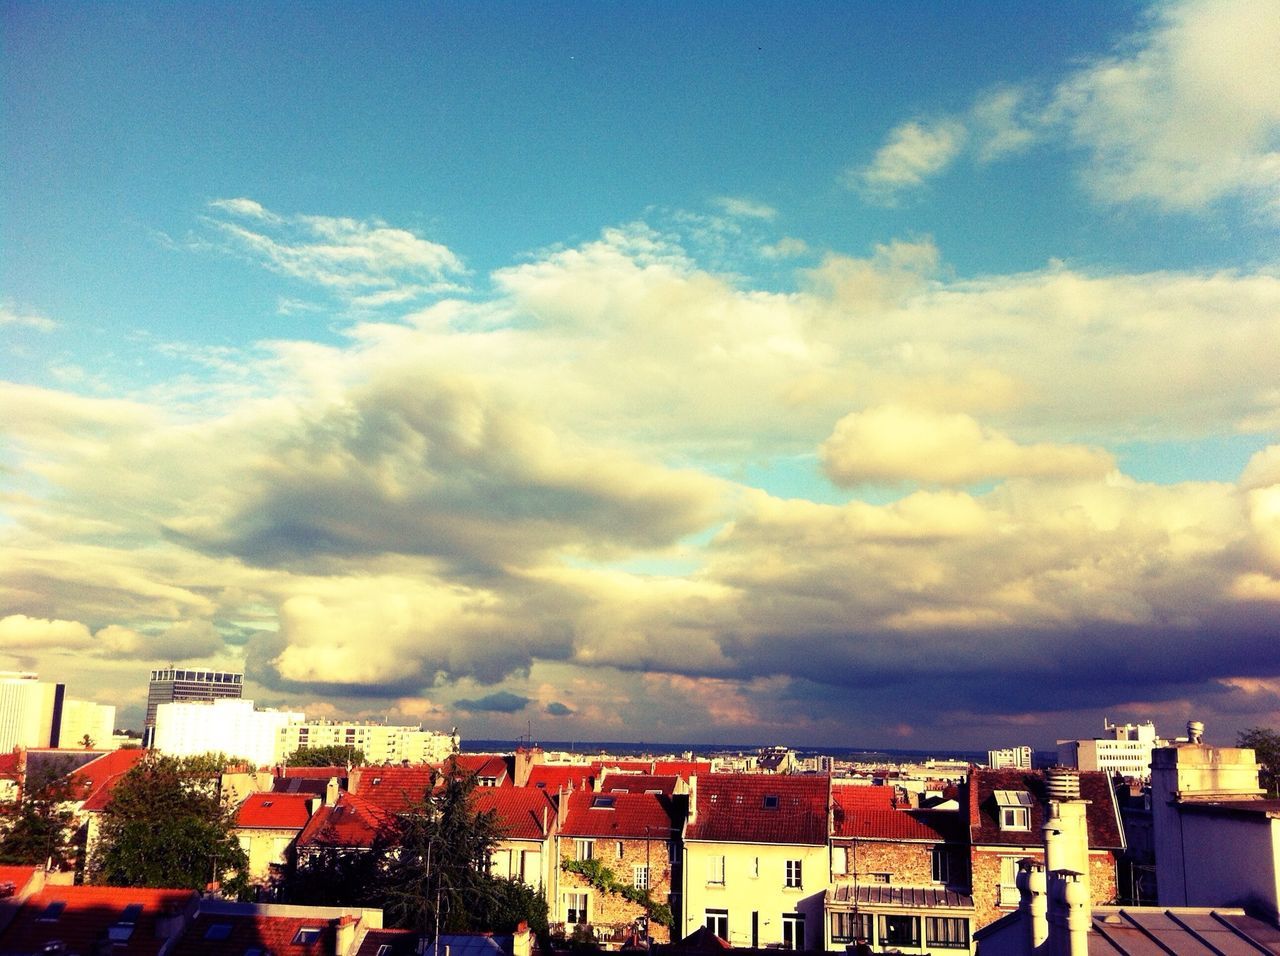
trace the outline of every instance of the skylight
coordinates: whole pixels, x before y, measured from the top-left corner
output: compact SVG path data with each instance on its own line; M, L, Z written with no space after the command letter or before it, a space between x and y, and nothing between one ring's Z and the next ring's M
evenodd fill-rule
M231 933L233 928L232 924L224 922L216 922L208 926L203 938L212 941L222 941L228 939Z
M778 809L780 805L780 797L776 794L769 794L763 796L763 809Z
M321 927L302 927L297 932L292 942L296 945L303 945L313 943L320 939L321 931Z
M616 797L612 795L600 795L593 798L591 805L592 809L614 809L616 804Z
M66 902L61 900L56 900L48 903L37 919L38 922L53 922L58 920L66 906Z

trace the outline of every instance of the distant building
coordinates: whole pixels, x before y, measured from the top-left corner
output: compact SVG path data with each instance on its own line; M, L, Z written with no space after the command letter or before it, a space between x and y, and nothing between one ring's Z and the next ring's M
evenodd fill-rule
M60 734L60 747L71 748L86 746L84 739L88 738L88 748L113 748L114 728L116 709L114 705L104 705L93 702L67 699L63 704Z
M258 767L275 765L280 759L280 731L286 726L303 722L306 716L299 712L254 709L254 701L243 699L223 699L214 701L161 703L157 706L153 740L154 750L176 756L189 756L212 752L246 760Z
M190 669L169 668L151 670L146 714L143 733L143 746L153 747L157 707L164 703L190 701L207 701L243 697L243 674L236 672Z
M9 753L16 747L33 748L58 747L64 699L64 685L40 681L35 673L24 672L0 672L0 752Z
M1063 766L1084 771L1097 771L1129 778L1143 779L1149 776L1152 752L1155 748L1165 746L1167 742L1160 739L1152 722L1118 725L1104 720L1104 736L1099 738L1057 741L1059 763Z
M290 724L281 728L280 753L286 758L301 747L350 747L360 750L367 764L396 763L440 763L458 750L459 740L456 732L448 733L425 730L418 726L400 726L366 723L313 720L298 724Z
M1028 746L1016 746L1002 749L988 751L987 766L991 769L1032 769L1032 748Z

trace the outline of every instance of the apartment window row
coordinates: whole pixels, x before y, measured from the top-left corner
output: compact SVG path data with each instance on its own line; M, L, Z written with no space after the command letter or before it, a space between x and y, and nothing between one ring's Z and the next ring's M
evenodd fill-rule
M707 873L706 882L710 885L724 885L726 881L726 857L722 855L707 857ZM803 866L803 860L786 860L784 866L784 886L788 888L802 888L803 884L802 870ZM754 857L748 866L748 875L752 878L758 878L760 874L760 857Z
M935 949L968 949L970 942L970 919L965 917L922 916L911 914L880 914L837 912L831 914L832 943L847 944L862 941L874 947L919 948L923 945Z

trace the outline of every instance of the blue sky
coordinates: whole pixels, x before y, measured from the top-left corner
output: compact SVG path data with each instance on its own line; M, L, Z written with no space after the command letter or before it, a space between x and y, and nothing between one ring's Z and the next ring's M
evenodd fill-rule
M4 158L0 194L0 463L0 666L33 668L136 717L147 667L172 660L247 667L256 698L321 714L396 716L488 738L532 729L543 738L771 740L910 746L1044 744L1112 718L1203 719L1225 739L1251 724L1280 724L1280 104L1280 4L1267 0L1195 3L769 4L308 5L4 3L0 46Z

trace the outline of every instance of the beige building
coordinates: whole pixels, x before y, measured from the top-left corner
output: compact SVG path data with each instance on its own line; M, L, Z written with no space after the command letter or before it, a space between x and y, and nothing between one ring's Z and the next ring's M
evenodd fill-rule
M351 747L362 751L366 764L401 763L439 763L458 751L459 739L456 732L446 733L425 730L418 726L399 726L371 723L313 720L281 727L278 751L282 760L301 747Z
M63 704L59 742L62 748L75 748L85 746L92 748L109 748L114 746L114 727L116 708L112 705L104 705L93 702L67 699Z

